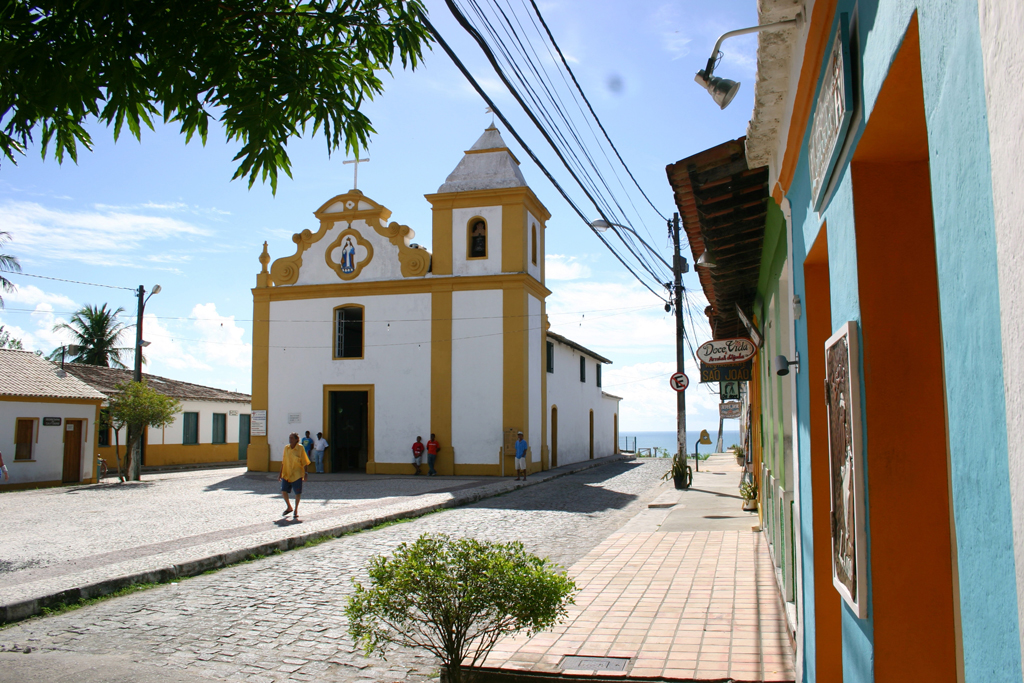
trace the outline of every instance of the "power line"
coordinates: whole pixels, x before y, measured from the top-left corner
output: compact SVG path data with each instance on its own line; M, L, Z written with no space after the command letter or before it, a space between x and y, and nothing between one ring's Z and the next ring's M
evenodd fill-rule
M83 285L130 291L136 292L136 288L131 288L95 283L71 280L46 276L30 274L22 272L11 273L17 275L62 282Z
M611 246L601 234L590 226L590 222L576 203L570 197L513 127L491 98L487 94L425 15L421 13L420 17L427 29L448 55L477 92L482 97L524 150L574 211L591 229L626 269L647 289L659 299L666 301L665 297L654 290L637 274Z

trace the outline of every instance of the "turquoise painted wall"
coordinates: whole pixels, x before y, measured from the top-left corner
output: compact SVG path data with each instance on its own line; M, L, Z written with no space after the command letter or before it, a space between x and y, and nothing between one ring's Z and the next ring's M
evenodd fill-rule
M998 291L987 128L977 7L971 0L863 0L858 4L864 119L850 134L858 140L914 12L918 11L923 81L930 150L932 187L948 407L965 674L968 683L1021 680L1004 409ZM833 329L850 319L860 321L854 217L850 179L846 168L838 169L838 186L821 217L811 210L806 154L801 158L788 196L792 211L795 291L804 297L802 263L823 222L827 221ZM800 424L801 520L803 575L804 681L818 681L814 664L814 584L832 577L814 577L812 559L808 389L806 373L800 373L796 404ZM843 679L848 682L874 681L872 613L863 621L843 606ZM796 322L797 346L803 356L807 352L806 324L803 319ZM870 491L866 486L868 551L870 565ZM854 14L854 1L842 0L836 11ZM865 425L865 443L870 450L871 425ZM927 512L945 523L944 510ZM867 599L872 599L869 572Z

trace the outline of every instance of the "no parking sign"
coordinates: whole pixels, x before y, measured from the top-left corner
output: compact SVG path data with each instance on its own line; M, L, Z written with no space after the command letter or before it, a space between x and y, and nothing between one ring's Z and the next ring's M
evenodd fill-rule
M675 391L680 392L685 390L688 386L689 381L687 377L684 373L674 373L670 379L670 385Z

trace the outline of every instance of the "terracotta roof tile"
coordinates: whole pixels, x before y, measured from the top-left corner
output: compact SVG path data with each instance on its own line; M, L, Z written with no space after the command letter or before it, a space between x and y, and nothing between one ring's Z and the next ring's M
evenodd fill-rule
M162 394L181 400L197 400L227 402L251 403L250 395L180 381L143 373L143 378L151 388ZM132 370L77 364L65 364L65 369L103 394L116 394L116 385L134 378Z
M62 371L59 365L37 356L32 352L0 349L0 396L13 396L78 399L106 399L105 395L72 374Z

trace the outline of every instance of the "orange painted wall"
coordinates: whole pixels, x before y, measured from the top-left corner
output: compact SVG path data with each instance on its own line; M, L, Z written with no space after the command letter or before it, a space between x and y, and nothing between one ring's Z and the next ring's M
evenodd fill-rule
M826 226L822 225L817 238L804 261L805 306L808 340L808 356L806 362L810 392L809 408L810 428L810 458L814 593L814 635L816 680L839 683L843 680L842 656L841 598L832 584L830 507L830 483L826 405L824 396L825 366L824 345L832 333L830 283Z
M948 508L947 429L945 415L942 347L927 141L916 19L892 65L851 165L854 200L863 357L870 539L875 681L879 683L914 681L956 682L953 575Z

